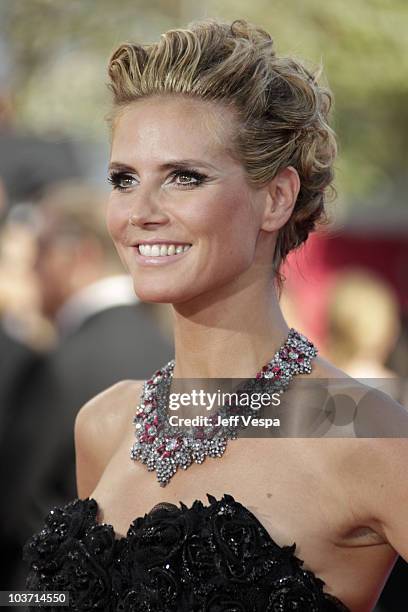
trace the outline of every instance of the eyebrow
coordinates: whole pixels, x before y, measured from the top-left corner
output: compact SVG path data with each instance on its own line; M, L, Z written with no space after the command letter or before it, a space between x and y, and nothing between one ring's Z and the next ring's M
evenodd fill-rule
M211 164L202 160L188 159L179 159L175 160L171 160L161 165L157 168L161 171L170 169L175 168L183 168L187 166L196 166L207 167L217 171L217 168ZM135 168L127 164L120 162L116 162L114 161L109 164L109 170L116 170L126 172L134 172Z

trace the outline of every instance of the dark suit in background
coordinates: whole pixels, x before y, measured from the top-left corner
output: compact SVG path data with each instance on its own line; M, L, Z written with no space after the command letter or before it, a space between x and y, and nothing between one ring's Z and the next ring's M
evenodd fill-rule
M22 463L26 461L25 452L30 453L30 435L28 441L27 447L20 446L21 437L15 435L17 431L21 431L25 427L31 428L29 423L25 422L25 415L21 414L21 405L19 401L19 395L26 380L36 372L42 358L32 350L12 337L0 322L0 497L0 547L1 551L0 562L0 590L8 590L14 566L18 564L20 552L17 544L23 520L22 513L21 499L17 492L19 475ZM31 472L30 482L34 482L36 478L36 469Z

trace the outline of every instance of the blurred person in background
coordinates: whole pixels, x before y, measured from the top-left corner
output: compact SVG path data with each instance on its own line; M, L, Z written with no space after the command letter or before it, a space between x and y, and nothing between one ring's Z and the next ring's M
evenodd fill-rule
M15 339L35 351L44 351L51 347L55 341L55 334L53 325L42 315L40 303L41 298L39 285L33 268L37 250L35 234L36 212L34 206L20 204L9 210L0 229L0 317L3 330Z
M19 392L27 378L31 376L38 363L38 357L34 351L10 335L0 323L0 468L0 488L1 492L0 515L0 547L1 551L0 566L0 591L10 587L10 579L13 573L13 568L20 564L20 554L21 507L10 502L15 484L15 479L18 475L17 471L21 462L11 465L6 463L7 451L20 416L19 407ZM19 453L30 452L30 445L25 448L19 447ZM35 481L35 472L31 471L31 482Z
M14 214L7 214L0 229L0 423L0 487L2 494L2 500L0 506L0 548L2 552L0 563L0 589L9 588L10 582L14 567L20 564L20 533L22 521L22 506L13 502L19 475L11 471L7 459L7 454L10 448L10 441L16 441L15 432L20 430L22 424L21 415L20 393L26 381L33 376L42 360L42 352L48 345L52 335L50 326L46 324L39 311L39 294L32 268L35 250L33 231L21 218L16 218ZM38 469L31 469L28 488L37 482ZM27 435L25 451L29 453L34 449L32 444L33 436ZM16 471L22 464L22 460L16 463ZM19 452L24 452L21 446Z
M338 274L331 289L328 310L328 349L330 357L337 366L343 369L352 377L387 378L394 377L395 373L388 369L385 364L397 341L400 329L400 313L397 299L389 285L370 271L362 269L348 269Z
M15 415L0 453L8 495L3 510L7 517L8 532L14 534L9 546L16 553L7 557L21 560L21 545L46 508L76 495L73 428L76 415L82 404L108 386L124 378L147 375L159 360L171 358L172 352L171 342L166 335L166 316L162 308L140 302L135 296L130 277L122 272L123 268L106 230L104 220L105 195L83 183L66 182L50 188L37 205L37 250L32 263L39 289L39 307L44 317L55 326L55 346L24 376L13 404ZM4 588L21 585L19 560L15 567L10 563Z

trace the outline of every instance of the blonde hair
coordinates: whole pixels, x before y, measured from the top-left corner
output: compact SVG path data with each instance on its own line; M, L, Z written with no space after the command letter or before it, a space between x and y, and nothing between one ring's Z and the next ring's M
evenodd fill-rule
M371 271L361 268L353 268L340 272L337 276L331 290L328 308L328 346L330 359L339 367L346 367L349 361L362 351L366 354L377 356L379 350L389 350L391 345L395 343L399 328L399 307L397 299L392 287Z
M182 94L225 104L236 112L240 123L240 128L233 137L232 149L245 168L249 182L256 186L262 186L271 180L282 167L293 166L299 174L301 187L291 218L279 232L273 260L273 266L278 286L282 285L283 277L278 270L289 252L302 244L318 222L327 223L324 207L328 192L335 193L332 183L334 177L333 164L337 151L335 135L328 123L328 117L332 102L332 95L329 89L318 84L321 68L312 74L301 62L290 57L278 57L275 52L273 40L268 32L241 19L229 24L210 19L191 23L187 29L174 29L162 34L158 42L151 44L126 43L119 46L111 56L108 69L110 80L109 87L113 94L113 111L109 119L112 124L118 111L139 98L157 94Z

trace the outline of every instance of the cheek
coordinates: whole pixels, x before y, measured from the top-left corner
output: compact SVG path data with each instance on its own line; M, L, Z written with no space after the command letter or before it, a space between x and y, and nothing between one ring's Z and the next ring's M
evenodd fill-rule
M252 257L252 252L256 235L256 231L254 215L249 201L247 197L243 197L242 193L232 191L212 202L211 214L207 214L207 227L209 238L218 252L225 256L229 255L238 256L245 258Z

